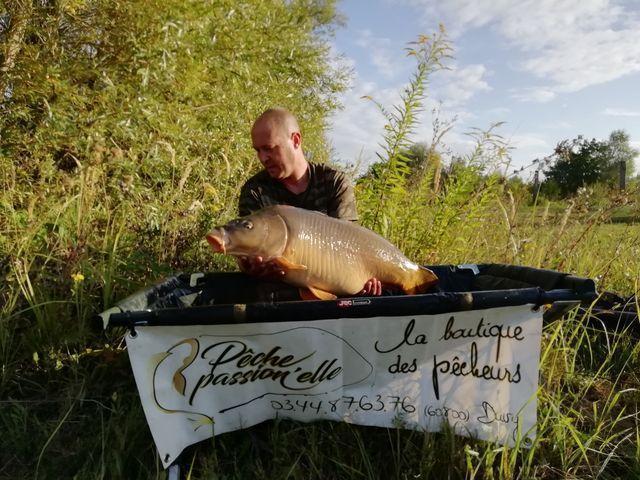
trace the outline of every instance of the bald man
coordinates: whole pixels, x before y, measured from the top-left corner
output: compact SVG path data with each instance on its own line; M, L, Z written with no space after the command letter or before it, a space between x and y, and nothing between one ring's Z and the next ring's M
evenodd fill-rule
M251 135L253 146L264 169L246 182L241 191L239 205L239 214L243 216L267 206L277 204L284 204L321 212L333 217L353 221L358 220L353 188L345 174L325 165L309 163L305 158L302 147L302 136L296 119L287 109L275 108L266 111L256 120L251 131Z
M345 174L325 165L311 163L306 160L302 148L302 137L298 123L294 115L284 108L272 108L260 115L252 127L251 134L253 146L264 169L249 179L241 189L239 201L239 215L244 216L270 205L284 204L321 212L333 217L351 221L358 221L353 187ZM240 261L241 270L254 275L277 276L285 273L259 258L251 261L247 259ZM381 283L376 279L371 279L365 284L361 293L368 295L380 295L382 290Z

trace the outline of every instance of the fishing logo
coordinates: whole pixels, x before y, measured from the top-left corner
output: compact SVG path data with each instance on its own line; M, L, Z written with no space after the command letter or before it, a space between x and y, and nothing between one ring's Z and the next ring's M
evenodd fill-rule
M361 382L372 374L373 366L347 341L331 332L316 327L298 327L274 333L236 336L206 335L184 339L154 357L153 389L157 407L165 412L206 411L210 416L242 407L268 395L295 394L317 395L330 392ZM345 364L349 365L348 370L343 369ZM215 411L210 411L215 403Z

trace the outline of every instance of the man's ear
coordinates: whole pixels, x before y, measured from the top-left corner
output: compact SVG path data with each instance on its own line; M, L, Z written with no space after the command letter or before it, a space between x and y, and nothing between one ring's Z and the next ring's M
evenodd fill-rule
M294 132L291 134L291 138L293 143L294 148L300 148L301 144L301 136L300 132Z

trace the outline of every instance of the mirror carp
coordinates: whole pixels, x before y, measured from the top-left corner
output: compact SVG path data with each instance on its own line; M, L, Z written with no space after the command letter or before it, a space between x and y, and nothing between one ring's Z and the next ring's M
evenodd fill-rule
M366 281L375 277L384 285L398 287L408 294L422 294L437 283L438 279L431 270L413 263L394 245L373 231L351 222L330 217L322 213L285 205L277 205L264 208L247 216L233 220L225 225L215 228L205 236L215 252L241 257L261 256L266 261L273 261L286 273L282 280L292 285L308 289L316 298L331 299L341 296L352 296L361 291Z

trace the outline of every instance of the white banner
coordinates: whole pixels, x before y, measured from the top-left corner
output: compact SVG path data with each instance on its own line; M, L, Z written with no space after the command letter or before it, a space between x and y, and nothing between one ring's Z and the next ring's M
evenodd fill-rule
M443 314L204 326L136 327L137 337L127 336L128 351L146 417L164 466L173 462L186 446L222 433L248 427L276 416L302 421L331 420L374 426L439 431L446 422L458 434L512 445L520 441L527 446L535 436L536 406L542 311L533 311L530 305Z

